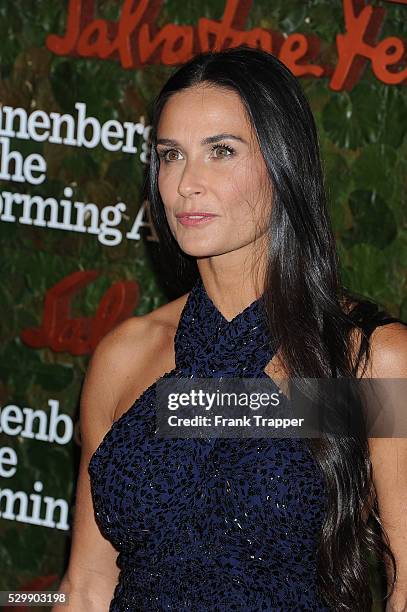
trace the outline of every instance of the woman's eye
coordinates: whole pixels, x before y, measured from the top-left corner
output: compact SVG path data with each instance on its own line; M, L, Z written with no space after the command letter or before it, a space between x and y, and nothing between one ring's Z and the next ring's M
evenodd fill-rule
M166 149L168 150L163 150L158 152L159 157L165 161L166 162L172 161L176 161L177 158L169 158L168 155L173 153L177 154L179 152L174 149Z
M215 156L223 158L231 156L234 152L233 148L227 145L223 144L217 144L212 147L212 151L216 151L217 155ZM218 154L219 152L223 154L219 155Z
M211 147L211 152L216 153L215 158L224 158L232 156L236 152L233 148L228 145L224 144L216 144ZM180 158L176 156L180 153L175 149L166 149L164 150L158 150L158 157L166 163L176 161Z

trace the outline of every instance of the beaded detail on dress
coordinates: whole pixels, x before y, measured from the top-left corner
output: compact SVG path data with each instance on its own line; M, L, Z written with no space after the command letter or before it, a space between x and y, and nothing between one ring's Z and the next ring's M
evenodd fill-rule
M187 438L161 439L155 436L155 381L112 426L91 458L89 471L96 518L102 532L118 550L119 579L109 608L110 612L255 612L281 610L311 610L315 612L328 610L318 595L316 585L316 549L327 503L324 479L303 439L273 438ZM176 367L161 377L265 377L264 368L275 352L267 327L261 296L230 321L226 320L210 299L200 277L189 294L181 315L174 341Z

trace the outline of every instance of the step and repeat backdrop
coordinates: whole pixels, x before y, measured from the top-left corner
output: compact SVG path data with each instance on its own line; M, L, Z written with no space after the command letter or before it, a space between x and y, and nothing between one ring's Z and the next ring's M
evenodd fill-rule
M378 301L394 315L407 320L407 134L407 3L375 0L198 0L15 0L0 3L0 305L1 311L0 402L0 589L56 589L67 563L75 505L75 483L81 443L78 421L79 398L87 363L99 340L123 319L144 314L191 288L163 258L142 189L149 163L150 103L171 72L198 52L246 43L276 54L302 82L318 123L330 208L338 244L344 281L350 288Z

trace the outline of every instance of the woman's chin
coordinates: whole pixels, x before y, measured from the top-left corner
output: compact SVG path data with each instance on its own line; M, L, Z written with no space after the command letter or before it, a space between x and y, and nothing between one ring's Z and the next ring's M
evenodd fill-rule
M199 258L216 256L217 255L224 253L224 249L217 248L213 245L207 244L197 244L197 242L191 243L184 241L179 241L178 244L181 250L186 254L193 257Z
M200 258L211 257L217 255L218 253L213 251L212 249L206 248L197 248L195 247L185 248L180 245L180 247L184 253L188 255L196 258Z

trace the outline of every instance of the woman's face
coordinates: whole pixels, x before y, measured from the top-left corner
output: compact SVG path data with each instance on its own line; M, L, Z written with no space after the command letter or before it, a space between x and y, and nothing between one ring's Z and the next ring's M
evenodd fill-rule
M213 86L198 85L174 94L164 106L157 129L157 150L160 160L158 184L170 228L181 249L187 254L198 257L208 257L223 254L257 244L268 228L271 199L271 191L264 161L252 129L247 120L238 93ZM208 220L191 225L183 224L177 214L206 212L216 215Z

